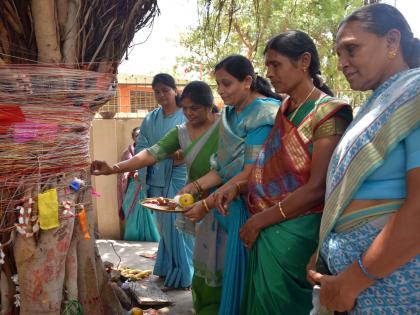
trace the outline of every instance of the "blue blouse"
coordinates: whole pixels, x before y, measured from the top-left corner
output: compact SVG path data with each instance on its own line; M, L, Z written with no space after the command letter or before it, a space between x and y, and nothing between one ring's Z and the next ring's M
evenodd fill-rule
M405 198L407 193L406 184L406 172L414 168L420 167L420 128L418 128L398 144L387 156L383 164L368 177L359 188L353 199L401 199Z

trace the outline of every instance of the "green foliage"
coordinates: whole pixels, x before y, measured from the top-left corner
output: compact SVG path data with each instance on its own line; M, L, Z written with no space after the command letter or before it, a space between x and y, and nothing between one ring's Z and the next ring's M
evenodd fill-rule
M334 41L338 25L342 19L356 8L363 5L363 0L224 0L198 0L200 25L182 35L181 44L191 53L186 57L178 57L179 67L186 68L192 71L199 71L200 67L206 79L210 79L213 67L222 57L235 53L245 55L251 60L259 73L265 74L263 52L265 45L270 38L281 32L291 29L299 29L308 33L313 39L318 49L321 60L323 76L331 87L338 90L349 89L344 77L337 71L337 59L334 47Z

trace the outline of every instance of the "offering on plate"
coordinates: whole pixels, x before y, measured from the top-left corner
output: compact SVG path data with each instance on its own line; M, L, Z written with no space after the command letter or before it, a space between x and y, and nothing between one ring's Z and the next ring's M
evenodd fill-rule
M194 202L194 197L190 194L181 194L183 195L178 195L174 197L174 199L167 198L163 197L147 198L140 201L140 204L149 209L158 211L169 212L181 212L185 211L184 207L191 206Z

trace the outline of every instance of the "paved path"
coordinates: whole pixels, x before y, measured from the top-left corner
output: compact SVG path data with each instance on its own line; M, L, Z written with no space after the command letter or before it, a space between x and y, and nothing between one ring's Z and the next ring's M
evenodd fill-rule
M103 261L108 261L114 264L116 268L118 265L138 269L153 269L154 261L155 260L139 256L143 253L153 253L157 251L158 243L150 242L135 242L108 240L97 240L98 249ZM188 315L195 314L193 311L191 292L182 290L172 290L167 292L167 293L171 300L175 301L174 305L160 309L158 314L183 315ZM164 286L163 285L162 281L157 277L153 276L152 280L160 287Z

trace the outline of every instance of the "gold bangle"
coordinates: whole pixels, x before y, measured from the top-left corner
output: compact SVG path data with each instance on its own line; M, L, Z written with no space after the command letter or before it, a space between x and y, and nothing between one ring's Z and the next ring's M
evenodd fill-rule
M201 187L197 181L194 181L192 182L195 187L196 188L198 193L201 193L203 191Z
M205 199L202 199L202 202L204 206L205 210L206 213L210 212L210 210Z
M237 189L238 194L241 194L240 184L236 182L235 185Z
M280 212L285 220L287 219L287 217L283 210L282 205L282 201L279 201L278 203L278 207Z

